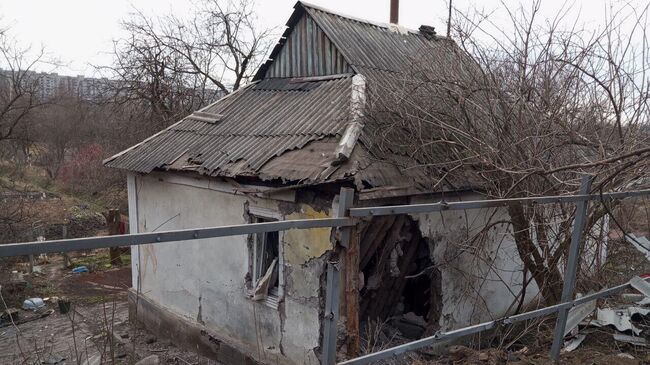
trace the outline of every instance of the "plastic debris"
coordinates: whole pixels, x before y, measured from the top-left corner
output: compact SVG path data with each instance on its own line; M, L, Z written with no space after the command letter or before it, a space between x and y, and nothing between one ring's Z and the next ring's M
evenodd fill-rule
M22 308L25 310L37 310L44 307L45 305L43 299L39 298L29 298L24 301L23 304Z
M74 274L87 273L89 272L88 268L85 266L80 266L72 269L72 273Z

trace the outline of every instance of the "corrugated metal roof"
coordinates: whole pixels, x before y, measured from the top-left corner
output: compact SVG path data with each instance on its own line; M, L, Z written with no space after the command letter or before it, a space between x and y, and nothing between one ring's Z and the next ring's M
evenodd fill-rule
M258 82L228 96L201 111L220 116L217 122L210 123L188 117L133 148L108 160L105 165L145 173L158 169L192 171L215 176L254 176L264 180L280 179L285 182L317 183L353 178L360 188L390 187L424 191L431 189L429 181L435 172L417 166L422 165L407 148L377 146L375 136L381 133L368 121L350 159L334 171L330 171L335 149L350 117L351 75L341 75L325 80L318 77L300 79L276 78L281 73L267 73L275 58L279 57L294 27L307 14L324 33L354 72L366 76L368 93L383 92L413 77L414 65L423 58L441 65L430 77L448 79L455 74L462 74L464 68L476 67L466 55L459 55L460 49L450 40L384 24L374 23L333 13L303 2L297 2L283 37L271 54L271 60L261 67L255 77Z
M195 120L190 116L131 149L106 161L107 166L145 173L158 169L191 170L210 175L229 176L254 175L265 163L287 151L301 148L309 142L332 136L340 136L348 122L351 91L351 75L342 75L329 80L310 81L303 79L298 82L287 79L268 79L248 86L213 104L201 111L221 115L220 121L213 123Z
M316 21L353 67L362 66L391 71L400 71L411 63L415 56L430 52L432 45L439 42L428 40L417 32L408 31L402 32L387 26L383 26L342 16L304 4L306 10Z

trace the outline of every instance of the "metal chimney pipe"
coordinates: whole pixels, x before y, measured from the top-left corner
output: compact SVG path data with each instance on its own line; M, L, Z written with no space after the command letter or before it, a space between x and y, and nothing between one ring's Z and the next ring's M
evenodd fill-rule
M390 5L390 23L394 24L398 24L399 18L399 0L391 0Z

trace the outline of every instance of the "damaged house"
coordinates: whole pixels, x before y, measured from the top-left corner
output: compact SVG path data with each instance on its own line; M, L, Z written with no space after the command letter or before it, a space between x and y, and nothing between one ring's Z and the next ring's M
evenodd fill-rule
M298 1L282 37L265 65L260 68L253 82L105 161L106 166L126 170L131 232L136 233L283 220L331 217L337 209L340 187L355 188L357 206L438 202L443 196L447 201L481 199L468 182L444 181L432 188L430 170L403 167L420 164L406 154L377 151L371 120L364 120L364 110L376 85L399 81L399 75L418 57L446 58L450 62L465 57L454 43L425 26L414 32L393 24L379 24L341 15ZM231 363L255 362L286 364L319 364L324 311L325 267L334 249L332 229L320 228L132 247L133 285L130 302L145 325L181 344L199 348ZM407 337L415 338L439 330L448 330L500 316L510 310L524 279L522 265L507 225L496 225L486 233L485 257L457 245L485 225L487 218L507 214L505 209L378 217L362 222L357 233L360 245L359 274L359 319L362 325L369 321L391 321ZM533 282L525 288L531 300L538 290Z

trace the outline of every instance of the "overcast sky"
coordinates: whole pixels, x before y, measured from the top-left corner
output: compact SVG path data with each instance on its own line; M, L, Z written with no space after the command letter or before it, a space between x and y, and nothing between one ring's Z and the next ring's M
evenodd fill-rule
M162 14L172 12L181 16L191 13L192 0L0 0L0 24L11 27L11 32L22 43L37 47L44 46L51 57L55 57L65 64L56 71L62 74L84 74L90 77L93 73L92 64L103 65L110 63L111 40L121 36L120 21L136 8L150 14ZM434 25L441 33L445 30L447 0L400 0L400 24L416 30L421 24ZM387 22L389 14L389 0L310 0L311 3L346 14L375 21ZM257 0L255 7L261 24L266 27L283 26L291 13L296 0ZM588 27L595 28L602 24L608 4L621 2L623 0L574 0L571 22L576 19ZM461 9L475 7L503 14L502 2L513 9L521 4L528 7L531 0L454 0L454 7ZM551 17L565 4L565 0L543 0L542 16Z

